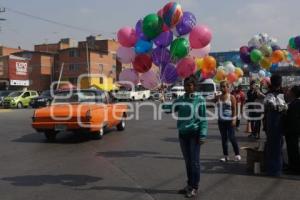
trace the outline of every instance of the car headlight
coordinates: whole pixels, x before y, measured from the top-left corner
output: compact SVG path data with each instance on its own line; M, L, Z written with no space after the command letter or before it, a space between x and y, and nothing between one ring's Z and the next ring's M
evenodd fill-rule
M13 101L16 101L17 99L17 97L15 97L14 96Z

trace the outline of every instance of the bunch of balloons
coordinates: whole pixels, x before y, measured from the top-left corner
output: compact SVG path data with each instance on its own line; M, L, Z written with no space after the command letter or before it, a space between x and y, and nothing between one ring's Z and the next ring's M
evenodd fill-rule
M196 58L203 58L203 69L205 73L211 73L214 69L216 65L212 59L207 56L210 51L210 44L212 37L211 29L204 25L196 25L197 22L194 14L187 11L183 11L180 4L175 2L170 2L156 13L152 13L139 20L136 24L135 28L128 27L124 27L119 30L117 36L118 40L121 45L117 51L117 59L124 64L132 64L133 70L126 70L120 74L120 81L129 81L136 84L136 74L142 79L141 83L146 87L150 89L157 87L162 83L171 84L175 82L180 78L185 78L197 72ZM150 73L153 64L159 68L159 72L158 79L155 73ZM126 72L126 77L121 74ZM153 83L157 80L157 84ZM149 73L146 75L143 73Z
M290 53L292 57L292 61L293 60L295 65L299 67L300 67L300 36L296 36L298 37L294 37L290 38L289 43L287 48L289 53Z
M244 73L242 69L233 65L233 63L229 61L228 61L223 64L223 65L218 67L217 70L216 74L214 78L215 81L218 82L225 80L232 84L240 80L244 75Z
M248 46L242 46L240 49L240 57L241 59L245 64L252 65L268 70L272 67L272 64L277 64L283 61L284 61L285 57L286 56L284 52L277 44L277 40L268 36L268 35L264 33L264 34L255 35L248 43Z

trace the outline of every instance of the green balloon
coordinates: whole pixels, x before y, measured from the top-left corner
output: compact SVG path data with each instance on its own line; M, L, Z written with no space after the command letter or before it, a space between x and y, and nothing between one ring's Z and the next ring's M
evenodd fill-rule
M295 38L293 37L291 38L290 38L289 42L289 46L293 49L294 49L298 48L296 47Z
M156 14L148 14L143 20L143 32L149 39L153 39L157 37L162 31L163 25L163 19Z
M190 49L189 41L187 39L183 38L176 38L171 44L170 50L172 59L179 59L183 58L189 54L189 47Z
M264 45L259 49L263 54L264 56L269 57L271 56L273 51L271 46L265 45Z
M263 54L260 50L256 49L252 50L250 54L251 60L253 63L257 63L263 58Z

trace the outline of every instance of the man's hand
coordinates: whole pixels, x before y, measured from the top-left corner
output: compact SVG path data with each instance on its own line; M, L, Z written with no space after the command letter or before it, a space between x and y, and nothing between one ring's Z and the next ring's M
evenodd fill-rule
M236 119L235 119L233 120L232 121L232 127L236 127Z
M199 138L198 142L201 146L202 145L206 143L205 139L201 138Z

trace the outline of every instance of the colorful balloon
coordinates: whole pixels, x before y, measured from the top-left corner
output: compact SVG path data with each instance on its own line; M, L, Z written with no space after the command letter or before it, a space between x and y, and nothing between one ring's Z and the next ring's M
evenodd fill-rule
M163 22L162 18L160 17L156 14L148 14L143 20L143 31L147 38L151 39L155 38L162 32Z
M233 73L235 71L235 67L232 62L228 61L224 63L224 69L226 73Z
M152 66L152 60L150 56L146 54L141 54L136 56L134 61L133 63L133 67L135 70L136 71L140 73L144 73L148 71L149 71Z
M237 67L236 66L234 73L238 76L236 77L240 78L244 76L244 73L242 69Z
M206 26L202 25L198 25L194 27L190 33L189 40L190 40L191 48L197 49L202 48L203 48L209 44L211 42L212 36L211 30Z
M131 69L124 69L119 75L119 80L121 85L126 85L130 87L130 83L131 83L134 85L137 85L139 82L139 78L138 74L135 70ZM129 83L125 83L128 82L129 82Z
M232 84L238 80L238 78L236 74L234 73L229 73L227 76L227 81L231 84Z
M152 51L153 44L152 42L143 40L141 39L139 39L135 45L135 51L137 54L141 54L148 53L151 49Z
M271 46L263 45L259 50L262 52L265 57L270 57L271 56L273 51Z
M203 58L196 58L195 61L197 70L200 70L198 71L202 70L203 64Z
M165 66L167 64L171 61L171 57L170 52L167 48L156 47L158 48L155 48L152 52L152 57L153 63L157 66L162 67L160 66Z
M165 31L167 32L163 32L157 37L153 40L156 46L161 47L166 47L170 45L173 40L173 33L170 31Z
M208 55L211 49L211 45L209 43L206 47L199 49L192 49L189 54L191 57L195 57L202 58Z
M133 47L135 44L137 39L136 37L135 30L133 28L129 27L124 27L120 29L117 34L117 37L120 44L125 47Z
M172 28L177 25L180 21L183 15L183 12L180 4L175 2L171 2L167 4L166 4L163 9L163 19L165 23L168 27Z
M163 23L163 29L162 27L163 32L170 31L170 29L165 23L164 21ZM161 17L163 20L163 8L161 9L157 12L157 15Z
M191 32L193 28L196 24L196 17L190 12L184 12L181 20L176 26L177 33L180 35L185 35Z
M176 82L178 78L178 76L175 64L171 63L170 63L166 65L161 72L161 79L164 83L171 84Z
M295 39L293 36L291 39L290 37L289 44L289 45L292 49L296 49L296 46Z
M195 60L190 57L186 57L188 58L184 58L179 61L177 65L177 73L181 78L185 78L190 76L191 75L195 72L196 65L194 61Z
M263 57L263 55L261 51L257 49L253 49L255 50L252 50L250 54L251 60L253 63L259 63L259 62Z
M266 76L266 72L264 70L260 70L258 74L260 78L264 78Z
M284 58L284 54L283 51L279 50L277 50L273 52L271 60L272 60L272 63L277 63L282 62Z
M213 72L216 68L217 63L216 62L215 58L211 56L205 56L203 59L203 64L202 71L206 73L208 73Z
M240 54L248 54L249 52L249 48L246 46L242 46L240 49Z
M264 57L264 59L263 57L259 63L261 67L265 69L269 69L272 65L272 63L271 59L270 59L266 57Z
M187 39L183 38L176 38L171 44L170 50L172 59L179 59L183 58L188 55L189 51L189 43Z
M135 28L136 34L137 39L148 40L148 39L143 32L143 21L142 19L138 21Z
M117 57L118 61L119 61L124 64L128 64L133 62L136 55L135 52L133 48L129 48L121 46L120 46L117 51Z
M219 81L225 80L226 76L226 72L222 69L218 69L216 74L215 78Z
M295 43L296 48L300 50L300 36L296 36L298 37L295 37L294 41Z
M150 71L147 72L142 74L140 77L140 81L143 86L147 89L151 89L150 90L157 88L160 84L160 80L159 75L154 72L150 70Z

